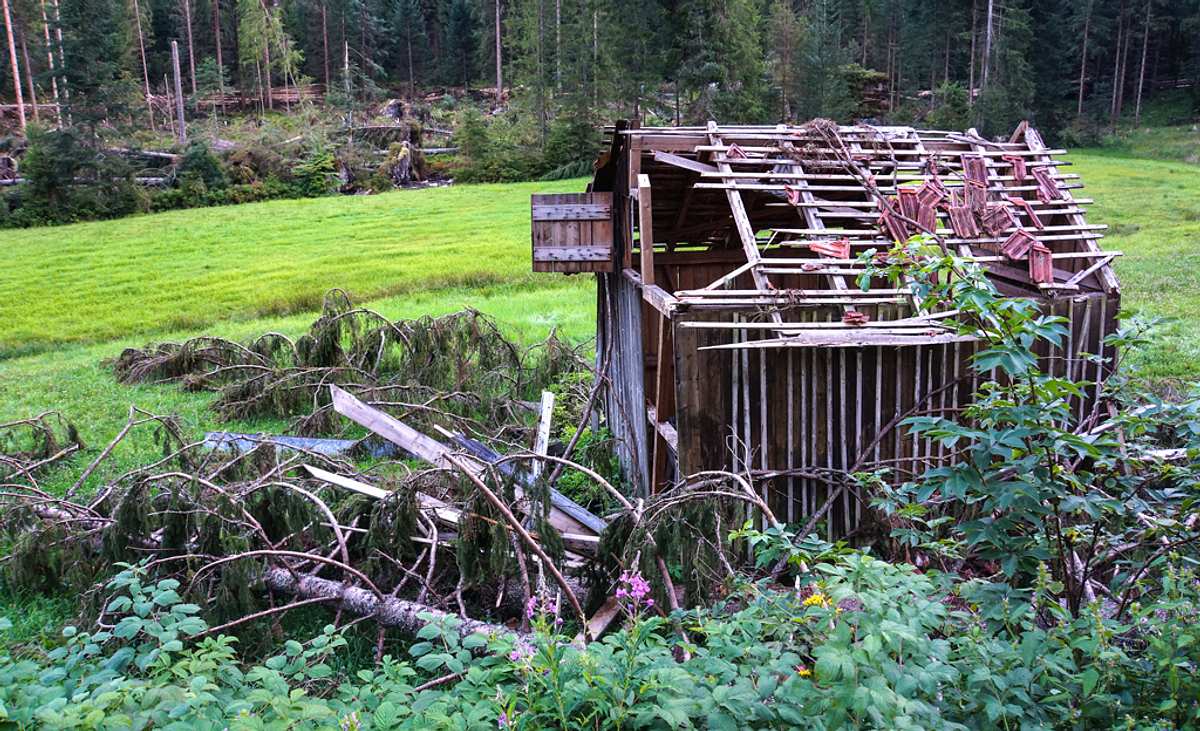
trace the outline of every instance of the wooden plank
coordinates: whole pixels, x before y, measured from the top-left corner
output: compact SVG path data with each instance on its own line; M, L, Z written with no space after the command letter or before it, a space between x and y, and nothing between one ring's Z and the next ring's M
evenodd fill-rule
M726 196L734 221L736 230L745 253L747 263L755 264L761 259L756 236L743 201L739 192L732 189L726 189ZM771 286L768 276L753 266L750 271L756 287L761 290L770 290ZM709 121L707 125L709 140L715 144L720 143L719 128L715 121ZM721 158L718 162L718 169L722 172L731 172L731 166ZM781 317L778 312L772 312L772 318L781 322Z
M702 347L701 350L766 349L780 347L828 348L882 346L915 346L959 342L974 342L976 338L948 332L936 335L922 334L909 335L872 332L851 333L818 331L792 336Z
M907 294L912 290L908 288L901 289L887 288L883 289L857 290L801 289L779 288L769 292L764 292L757 290L713 289L689 290L683 290L675 292L675 297L693 299L702 297L718 299L724 297L733 297L749 295L774 295L786 297L793 296L844 297Z
M654 257L653 213L649 177L642 173L638 177L639 234L639 243L642 283L647 286L653 286L655 282Z
M908 303L908 299L903 297L875 297L865 296L852 298L831 296L823 297L808 297L801 299L771 296L768 292L758 296L746 296L722 299L704 298L680 298L679 304L690 308L701 307L724 307L740 305L773 305L777 307L798 307L808 305L835 305L839 306L847 304L881 304ZM784 324L782 319L775 324Z
M782 184L750 183L712 183L698 182L693 184L694 189L703 190L752 191L769 191L784 192L786 187ZM861 193L864 189L859 185L812 185L811 190L819 192L836 192L840 193L851 192ZM1006 193L1011 192L1032 192L1038 189L1034 184L1027 186L1003 186L987 187L988 192ZM885 194L895 194L898 188L894 186L881 186L878 191ZM1075 190L1085 188L1082 184L1074 183L1059 186L1063 190Z
M657 411L654 407L648 406L647 411L647 421L658 433L661 438L667 443L671 450L677 453L679 436L676 428L668 422L658 420Z
M612 251L611 247L595 246L544 246L534 247L533 254L534 261L545 262L606 262L612 259Z
M450 451L439 442L413 429L397 419L367 405L357 398L335 385L329 386L333 407L336 412L399 446L419 458L435 466L448 469L453 467L445 458ZM482 471L477 463L472 462L476 470Z
M594 640L599 638L603 633L621 613L620 605L614 597L610 597L606 601L587 622L587 633L579 632L573 643L578 646L583 646L586 641L586 637L590 637Z
M604 220L610 218L612 213L611 204L584 203L576 204L538 205L535 201L532 212L532 221L588 220Z
M537 429L533 448L534 454L544 456L548 454L552 419L555 402L555 394L550 391L543 391L541 395L541 404ZM533 464L532 472L534 481L539 478L544 468L544 461L536 460Z
M678 299L657 285L644 286L640 276L636 270L628 268L621 273L625 278L641 289L643 298L653 307L662 314L669 316L678 307Z
M655 161L668 164L702 174L716 173L717 169L715 166L699 161L659 150L655 150L653 154Z
M302 466L313 478L363 495L375 499L384 499L392 494L391 492L357 480L342 476L307 464ZM414 496L421 508L431 511L439 521L452 526L457 526L461 519L461 511L451 506L447 503L433 496L417 491Z
M332 383L330 389L334 410L339 413L436 467L447 469L457 468L447 459L451 452L445 445L413 429L394 417L371 407ZM588 526L556 506L552 506L548 518L549 522L561 532L585 534L592 532ZM458 461L466 465L478 478L483 479L484 469L477 461L468 457L457 457ZM514 489L519 500L524 492L519 488Z

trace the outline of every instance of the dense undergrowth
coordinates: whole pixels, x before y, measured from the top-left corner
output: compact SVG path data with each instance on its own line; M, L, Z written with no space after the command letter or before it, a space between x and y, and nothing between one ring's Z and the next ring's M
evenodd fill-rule
M1061 609L1048 586L998 600L993 586L978 580L951 586L948 577L924 574L854 552L818 561L792 591L746 583L714 608L675 615L687 632L680 640L668 621L646 612L632 576L625 597L628 627L584 648L557 632L554 613L535 611L536 632L528 640L490 639L475 635L461 641L452 623L428 625L405 658L385 658L379 666L346 676L334 672L331 661L346 641L333 627L305 641L290 640L263 662L241 665L234 638L210 635L195 606L181 603L175 582L148 583L134 568L110 582L107 625L96 630L64 629L62 645L35 661L0 649L0 718L19 725L65 728L258 729L675 728L947 729L956 728L1190 728L1200 720L1196 575L1169 565L1154 600L1137 606L1123 621L1103 618L1097 610L1072 618Z
M72 130L31 128L20 170L26 182L0 194L0 228L22 228L116 218L141 213L254 202L277 199L297 199L324 196L336 191L339 183L333 154L319 147L286 157L269 146L246 147L219 158L204 142L194 142L183 150L175 163L162 169L137 169L137 152L127 156L97 149L86 137ZM138 174L158 180L159 185L143 185L136 179Z

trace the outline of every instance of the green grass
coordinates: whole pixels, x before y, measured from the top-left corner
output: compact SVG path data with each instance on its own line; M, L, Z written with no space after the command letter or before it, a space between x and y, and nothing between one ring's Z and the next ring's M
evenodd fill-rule
M35 352L69 343L100 342L132 335L199 329L226 318L241 319L316 310L325 291L340 286L361 300L461 286L545 281L529 272L529 194L534 192L582 189L581 180L546 183L469 186L403 191L368 197L333 197L181 211L86 224L5 232L5 265L0 271L0 356Z
M1106 151L1085 151L1070 156L1087 187L1086 194L1096 200L1088 221L1111 226L1102 244L1106 249L1123 251L1125 256L1117 260L1116 271L1122 283L1123 308L1127 314L1163 320L1153 342L1145 351L1131 355L1144 377L1170 392L1187 382L1200 380L1200 166L1185 163L1129 158Z
M1098 154L1119 157L1134 157L1168 161L1180 161L1195 164L1200 163L1200 125L1192 123L1166 126L1131 128L1120 131L1105 138L1104 147Z

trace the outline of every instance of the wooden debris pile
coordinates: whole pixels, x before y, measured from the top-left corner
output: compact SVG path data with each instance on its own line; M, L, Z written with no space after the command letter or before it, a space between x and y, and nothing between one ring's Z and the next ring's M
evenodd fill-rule
M326 433L367 432L364 440L220 433L192 441L174 420L132 408L126 424L63 491L45 484L50 476L60 485L67 458L83 449L70 426L49 415L0 427L6 487L0 494L0 532L11 549L0 564L5 582L18 587L66 589L84 598L88 616L104 622L104 581L118 562L142 563L153 576L177 578L185 599L205 607L216 632L262 625L298 607L326 604L343 616L371 617L380 625L379 654L388 629L410 634L434 619L451 615L464 619L463 631L524 632L528 625L524 609L532 597L553 596L582 636L597 636L620 614L610 590L621 571L639 570L652 579L665 612L685 602L709 601L739 562L727 545L729 530L745 522L750 507L771 514L748 481L725 473L698 474L648 501L633 501L615 483L572 456L575 438L564 449L554 445L553 432L578 433L591 421L591 397L575 423L554 428L556 396L544 389L535 403L523 403L527 388L555 384L581 367L569 348L533 360L510 345L487 348L477 340L500 337L478 313L414 323L393 323L344 303L328 308L310 334L296 341L274 333L245 345L211 338L123 353L114 366L124 381L182 381L191 387L217 389L220 413L297 415L296 426L322 425ZM94 480L130 433L152 428L163 457L110 479ZM596 484L605 498L583 506L556 488L566 473ZM465 398L459 410L447 390ZM253 410L229 410L246 403L259 403Z

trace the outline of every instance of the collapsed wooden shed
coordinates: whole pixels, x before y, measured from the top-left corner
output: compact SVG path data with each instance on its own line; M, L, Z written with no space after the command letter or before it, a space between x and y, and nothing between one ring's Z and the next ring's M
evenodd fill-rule
M1116 360L1104 338L1116 329L1120 287L1110 265L1119 253L1100 250L1101 226L1086 223L1080 180L1030 126L1022 124L1007 142L986 141L973 130L960 133L898 127L842 126L820 120L801 126L614 127L587 193L533 197L533 264L535 271L595 272L598 284L597 359L606 369L605 409L626 474L643 494L702 470L723 469L752 474L780 517L799 522L836 495L824 526L831 536L854 527L860 507L851 490L834 491L850 472L887 468L902 480L950 459L943 445L911 436L897 423L916 413L952 416L980 385L968 365L977 343L945 326L942 313L919 313L909 291L876 279L865 292L855 282L865 266L857 258L865 249L885 249L923 229L935 231L956 253L981 263L1002 294L1035 298L1045 310L1070 321L1065 345L1039 352L1045 371L1090 384L1072 409L1081 420L1099 403L1100 382Z

